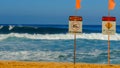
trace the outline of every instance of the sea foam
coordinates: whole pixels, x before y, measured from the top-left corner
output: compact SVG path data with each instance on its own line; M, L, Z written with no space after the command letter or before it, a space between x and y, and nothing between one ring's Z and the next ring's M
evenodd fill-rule
M32 39L45 40L69 40L74 39L74 34L29 34L25 33L23 34L15 33L12 33L8 34L0 34L0 40L3 40L8 38L11 37L23 38ZM108 36L106 35L104 35L100 33L92 33L86 34L88 33L84 33L82 34L77 34L77 39L91 39L95 40L93 39L100 40L108 40ZM114 34L116 35L111 35L110 39L113 40L120 40L120 34Z

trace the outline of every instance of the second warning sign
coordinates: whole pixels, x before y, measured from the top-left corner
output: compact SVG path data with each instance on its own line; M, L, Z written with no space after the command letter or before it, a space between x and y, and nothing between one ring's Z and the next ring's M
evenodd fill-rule
M114 17L103 17L102 20L102 33L105 35L109 35L107 34L111 35L114 35L116 32L116 18Z

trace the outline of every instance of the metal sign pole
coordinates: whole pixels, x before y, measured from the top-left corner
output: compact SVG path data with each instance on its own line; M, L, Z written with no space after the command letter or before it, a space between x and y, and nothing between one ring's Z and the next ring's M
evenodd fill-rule
M74 64L76 64L76 33L74 33Z
M110 35L108 33L108 65L110 65Z
M76 32L75 30L74 37L74 66L75 68L76 60ZM76 9L75 12L75 16L77 16L78 9ZM75 21L76 21L76 20L75 19Z
M108 65L110 65L110 35L108 31ZM110 18L110 10L108 10L108 15ZM110 25L109 24L109 26L110 26Z

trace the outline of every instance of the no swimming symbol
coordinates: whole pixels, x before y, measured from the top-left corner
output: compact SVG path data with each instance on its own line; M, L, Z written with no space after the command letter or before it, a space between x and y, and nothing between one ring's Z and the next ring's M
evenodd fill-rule
M76 31L80 29L80 27L79 23L75 22L73 23L72 24L72 29Z

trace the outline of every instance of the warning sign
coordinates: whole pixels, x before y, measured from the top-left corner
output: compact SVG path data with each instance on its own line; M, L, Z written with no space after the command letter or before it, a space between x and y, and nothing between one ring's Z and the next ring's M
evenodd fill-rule
M82 33L82 17L78 16L70 16L69 19L69 32L72 33Z
M109 35L107 34L111 35L114 35L116 32L116 18L114 17L103 17L102 20L102 33L105 35Z

